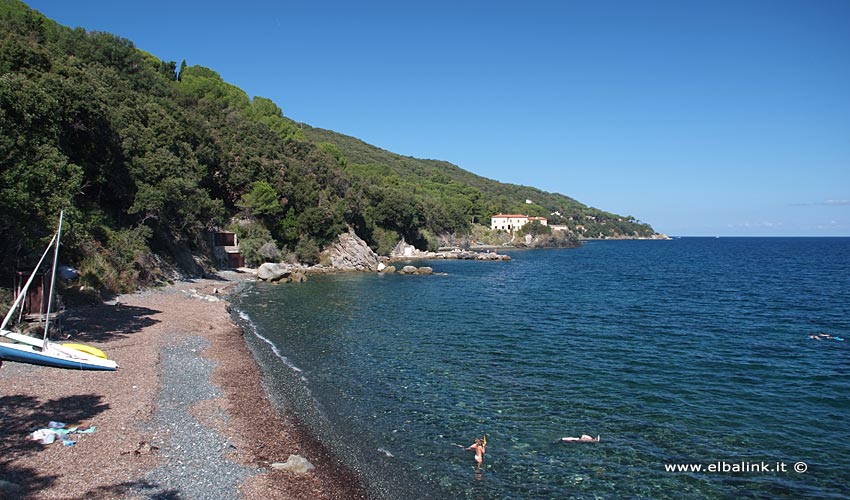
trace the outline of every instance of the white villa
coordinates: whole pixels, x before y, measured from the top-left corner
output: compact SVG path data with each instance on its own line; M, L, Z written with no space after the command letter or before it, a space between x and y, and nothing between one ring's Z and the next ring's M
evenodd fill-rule
M496 214L491 217L491 229L496 230L503 230L513 232L519 229L529 222L537 221L544 225L548 225L548 220L544 217L530 217L526 215L504 214Z

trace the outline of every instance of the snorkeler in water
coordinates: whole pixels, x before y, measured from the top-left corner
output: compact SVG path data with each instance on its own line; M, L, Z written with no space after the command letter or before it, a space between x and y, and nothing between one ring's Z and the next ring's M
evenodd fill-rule
M580 437L564 437L559 439L559 442L580 442L595 443L600 441L600 437L598 434L596 438L584 434Z
M815 334L810 334L808 338L814 340L828 340L843 341L844 339L840 337L836 337L830 334L826 333L817 333Z

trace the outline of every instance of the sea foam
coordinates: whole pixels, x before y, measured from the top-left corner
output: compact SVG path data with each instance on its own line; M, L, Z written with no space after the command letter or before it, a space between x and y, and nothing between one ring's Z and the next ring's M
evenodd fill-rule
M278 348L272 341L260 334L254 323L248 314L243 311L238 311L239 317L249 326L252 333L270 346L273 353L289 368L298 373L303 373L303 370L290 361L289 359L280 352Z

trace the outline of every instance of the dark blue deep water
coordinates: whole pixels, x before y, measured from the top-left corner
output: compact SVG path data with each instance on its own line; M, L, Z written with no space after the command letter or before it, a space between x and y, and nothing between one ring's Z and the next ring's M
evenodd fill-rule
M563 499L846 498L850 489L850 238L684 238L671 241L590 242L575 250L516 251L511 262L431 261L435 276L368 275L360 274L314 277L302 285L248 284L235 299L234 308L277 402L288 406L346 463L356 471L374 496L385 498ZM476 471L472 453L459 449L486 432L489 445L482 470ZM730 472L668 471L672 464L718 464ZM554 444L560 436L602 435L599 444ZM808 334L825 332L848 340L809 340ZM763 463L774 471L753 470Z

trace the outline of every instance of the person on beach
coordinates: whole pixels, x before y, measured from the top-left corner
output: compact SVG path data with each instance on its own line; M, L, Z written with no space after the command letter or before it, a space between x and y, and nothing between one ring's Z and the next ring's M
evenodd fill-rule
M486 452L486 436L484 439L480 438L475 439L474 443L470 446L464 449L469 450L475 450L475 459L476 463L479 468L483 462L483 456Z
M561 442L590 442L592 443L599 442L600 438L599 434L596 438L584 434L580 437L564 437L559 440Z

